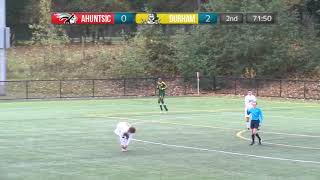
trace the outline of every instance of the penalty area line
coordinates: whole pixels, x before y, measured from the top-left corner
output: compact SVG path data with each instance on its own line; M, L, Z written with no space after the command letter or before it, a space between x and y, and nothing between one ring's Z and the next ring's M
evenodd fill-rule
M264 142L263 140L263 144L266 144L280 146L284 147L297 148L303 149L316 150L320 150L320 148L314 147L300 146L296 145L282 144L278 143ZM243 136L242 134L246 132L246 130L241 130L243 131L240 131L235 135L239 138L244 140L251 141L250 139ZM279 134L283 134L281 133L276 133ZM275 132L274 134L276 134Z
M224 151L220 150L211 149L196 147L179 145L169 144L157 142L142 140L136 139L132 139L133 141L150 144L156 145L160 145L162 146L180 148L185 149L196 150L200 151L213 152L225 154L238 156L242 156L260 159L267 159L272 160L285 161L301 163L318 164L320 165L320 162L318 161L314 161L302 160L294 159L282 158L266 156L255 155L242 153L228 151Z

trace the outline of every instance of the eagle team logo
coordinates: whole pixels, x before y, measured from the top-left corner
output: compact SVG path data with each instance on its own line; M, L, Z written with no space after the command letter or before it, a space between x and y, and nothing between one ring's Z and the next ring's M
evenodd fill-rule
M64 23L62 24L76 24L77 22L78 17L74 14L64 13L56 13L55 15L59 20L59 21Z

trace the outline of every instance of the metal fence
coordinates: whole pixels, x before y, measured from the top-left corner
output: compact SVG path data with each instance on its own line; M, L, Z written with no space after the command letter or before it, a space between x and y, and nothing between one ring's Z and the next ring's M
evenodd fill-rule
M5 84L6 88L6 96L0 96L0 100L17 99L35 99L58 98L77 98L100 97L142 96L156 96L156 78L124 78L122 79L85 79L63 80L37 80L15 81L6 81L0 82ZM200 85L200 93L206 95L222 94L245 95L248 89L252 90L257 96L272 97L294 98L307 99L320 99L320 81L289 80L281 79L251 79L241 78L219 77L200 77L199 81ZM177 77L179 78L162 78L168 86L166 94L170 96L176 96L197 95L197 81L196 77L188 78Z

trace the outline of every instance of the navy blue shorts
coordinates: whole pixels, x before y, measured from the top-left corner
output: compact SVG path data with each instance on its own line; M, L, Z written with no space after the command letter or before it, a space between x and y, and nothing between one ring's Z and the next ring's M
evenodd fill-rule
M250 125L251 129L258 129L260 122L259 120L251 120L251 127Z

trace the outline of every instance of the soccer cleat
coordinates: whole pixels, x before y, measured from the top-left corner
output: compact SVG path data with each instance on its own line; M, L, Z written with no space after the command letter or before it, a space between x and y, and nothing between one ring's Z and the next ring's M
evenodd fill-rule
M123 149L122 147L121 151L123 152L127 152L127 149Z
M253 141L250 145L251 145L251 146L255 144Z
M256 135L259 141L259 145L261 145L261 140L262 140L257 132Z

